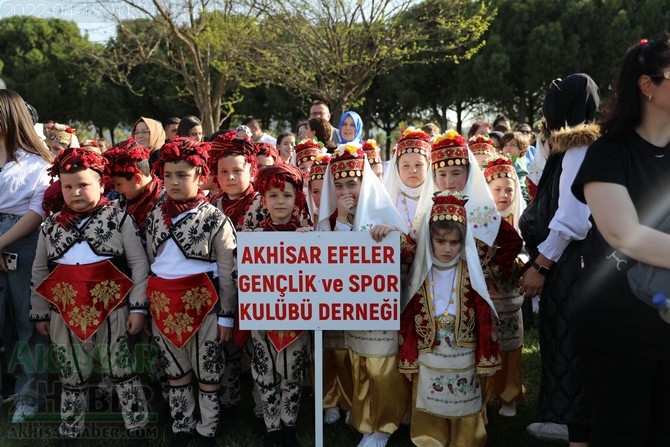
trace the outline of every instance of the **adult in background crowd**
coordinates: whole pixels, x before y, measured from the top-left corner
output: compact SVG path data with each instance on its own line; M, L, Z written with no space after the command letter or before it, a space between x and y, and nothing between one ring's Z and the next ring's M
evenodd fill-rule
M254 143L267 143L277 147L277 140L262 129L256 118L250 116L243 120L242 124L248 127L251 131L251 138Z
M5 353L8 358L26 359L18 362L14 372L17 376L15 390L18 398L12 422L22 422L36 413L38 404L37 383L46 381L46 371L38 372L34 366L44 362L37 362L36 349L38 343L46 349L48 338L38 334L29 319L31 272L36 250L39 228L45 216L42 204L44 193L49 183L48 168L53 158L35 131L32 120L24 100L12 90L0 89L0 253L11 253L15 255L0 256L0 326L2 330Z
M166 137L166 141L171 141L177 134L177 130L179 126L181 119L177 117L170 117L163 123L165 135Z
M657 310L637 297L629 285L629 269L639 263L670 270L670 234L653 229L668 215L668 193L670 186L670 54L670 34L666 33L652 40L644 40L629 49L623 59L614 85L613 100L601 124L602 136L590 146L572 187L572 192L591 209L597 235L593 249L586 253L586 269L577 287L573 315L573 330L588 402L592 406L590 447L649 446L670 446L670 325L660 318Z
M332 116L328 105L323 101L319 100L315 100L312 104L310 108L309 119L321 118L330 123ZM330 138L334 146L333 147L343 143L338 129L333 129Z
M587 235L591 227L588 207L576 199L569 190L583 159L587 148L598 136L598 128L594 125L582 125L593 120L599 104L599 90L594 81L586 74L573 74L564 79L552 82L545 97L543 109L547 130L550 134L551 152L539 184L536 197L522 217L520 227L531 258L530 266L524 273L519 283L521 292L529 299L541 293L539 312L540 326L541 372L536 421L527 427L528 432L539 437L564 439L568 437L572 447L587 445L589 436L583 387L578 376L579 363L573 345L573 331L575 327L571 314L577 299L574 286L582 274L582 265ZM528 227L529 218L534 217L534 226Z

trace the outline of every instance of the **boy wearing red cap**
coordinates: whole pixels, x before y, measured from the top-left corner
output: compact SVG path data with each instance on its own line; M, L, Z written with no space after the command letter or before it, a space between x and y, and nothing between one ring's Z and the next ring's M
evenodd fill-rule
M173 422L172 447L184 447L195 435L199 446L213 446L219 419L219 394L223 365L220 345L231 339L237 299L235 250L236 244L235 231L231 222L221 211L207 202L200 186L209 172L207 165L209 143L200 143L192 139L179 137L166 144L162 149L156 166L162 174L168 197L163 205L152 210L147 221L147 253L152 273L147 285L154 340L158 346L159 356L170 379L169 404ZM196 401L192 386L193 375L198 384L199 422L194 419Z
M295 429L300 405L302 386L307 372L310 366L309 343L309 335L307 331L286 329L288 330L251 330L251 336L253 344L252 375L257 385L263 405L263 413L266 429L265 447L300 447L296 437ZM310 231L311 226L302 226L301 219L306 213L306 199L303 190L303 174L297 167L287 164L269 166L260 172L256 184L263 203L270 214L261 225L262 231Z
M40 333L51 337L62 382L60 440L62 445L67 445L83 435L87 401L87 383L92 373L94 356L98 358L103 372L111 377L119 397L130 446L146 445L144 433L148 418L147 405L140 381L134 370L130 336L142 331L148 302L144 290L149 267L134 221L124 210L108 206L109 202L102 196L106 161L101 155L84 149L70 148L63 151L54 161L50 171L52 176L60 177L65 204L61 211L48 218L41 229L32 275L31 319Z
M108 161L109 176L114 187L121 195L118 205L132 215L138 226L141 238L145 241L146 221L147 217L153 206L161 206L167 197L161 181L152 172L149 164L150 150L138 144L127 148L116 148L106 151L103 155Z

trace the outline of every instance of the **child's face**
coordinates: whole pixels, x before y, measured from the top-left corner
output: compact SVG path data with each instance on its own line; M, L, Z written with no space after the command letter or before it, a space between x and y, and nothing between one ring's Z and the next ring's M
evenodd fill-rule
M210 174L203 178L203 182L200 186L201 189L209 191L218 191L219 189L214 180L216 178L214 174L210 172Z
M252 180L251 171L251 164L246 161L243 155L231 155L220 158L217 165L218 169L217 178L221 190L233 198L240 197L249 186Z
M295 152L295 147L296 145L294 136L287 136L282 139L280 144L278 148L279 154L285 161L289 162L291 158Z
M139 174L135 174L131 179L126 179L125 177L117 176L112 176L111 179L114 186L115 190L124 195L127 200L132 200L139 196L142 189L141 182L141 177Z
M299 167L300 171L308 175L314 162L313 160L309 160L299 164L298 169Z
M265 155L257 155L257 165L259 170L264 169L269 166L273 166L274 164L274 160L272 157Z
M340 130L342 139L346 141L350 141L354 139L356 135L356 127L353 119L351 116L347 116L343 122Z
M415 188L422 185L426 178L426 174L428 167L428 161L426 157L417 153L407 153L402 155L398 161L398 169L401 180L407 187Z
M265 192L262 197L262 204L266 207L273 222L280 224L286 224L290 222L294 208L296 199L296 189L294 185L286 181L283 191L278 188L272 188Z
M379 163L376 163L371 165L371 169L380 180L383 178L383 164Z
M58 176L61 182L62 191L66 205L76 212L86 212L92 210L100 200L103 192L103 187L101 184L101 178L99 174L91 169L87 169L74 173L62 173Z
M311 198L317 208L320 207L320 202L321 194L323 183L323 179L317 179L311 181L309 185L310 189Z
M445 263L453 261L460 252L461 251L462 243L460 233L455 229L448 230L446 229L439 229L433 233L431 230L431 242L433 254L438 261Z
M521 152L520 148L516 140L514 139L510 139L512 140L507 141L502 148L502 152L505 156L510 157L516 157L520 156Z
M182 201L194 198L198 194L198 190L202 184L205 177L200 175L198 168L185 161L181 160L177 162L166 162L164 165L164 186L169 197L174 200Z
M509 178L499 178L489 182L489 187L492 193L497 210L501 212L504 211L512 205L515 198L515 181Z
M438 168L435 172L435 180L440 191L460 192L464 189L467 181L468 171L467 167L463 166L447 166Z
M335 193L337 199L348 195L354 198L354 207L356 206L360 194L361 182L361 178L357 177L347 177L345 178L341 178L334 181Z

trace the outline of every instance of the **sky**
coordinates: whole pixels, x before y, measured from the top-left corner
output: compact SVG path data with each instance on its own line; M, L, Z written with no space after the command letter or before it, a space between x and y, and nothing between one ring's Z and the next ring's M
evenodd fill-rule
M108 13L100 6L96 0L17 0L0 0L0 19L16 15L29 15L42 18L56 18L76 22L83 34L88 32L89 40L100 43L104 43L115 34L115 23L108 18ZM126 6L113 2L106 2L106 6L113 9L120 17L133 18L136 13Z

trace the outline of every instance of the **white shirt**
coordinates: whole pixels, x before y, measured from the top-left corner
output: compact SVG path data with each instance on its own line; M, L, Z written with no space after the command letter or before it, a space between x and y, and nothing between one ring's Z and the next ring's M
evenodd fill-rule
M276 142L277 142L276 138L273 137L266 133L263 133L263 134L259 140L259 143L266 143L271 144L271 145L276 147Z
M39 155L33 154L18 148L15 154L17 161L9 161L0 172L0 213L24 216L29 210L39 214L43 219L47 216L42 208L44 193L49 185L50 179L46 169L51 165Z
M585 157L587 146L570 148L565 154L562 163L562 170L559 182L559 189L558 208L549 225L550 233L546 240L538 246L539 252L554 262L558 261L568 244L574 240L583 240L592 226L589 220L590 211L587 205L577 200L572 193L571 186Z
M445 270L440 270L433 267L431 271L433 285L430 285L433 296L434 312L436 316L444 314L456 315L457 309L455 296L456 280L456 274L459 268L452 268Z

